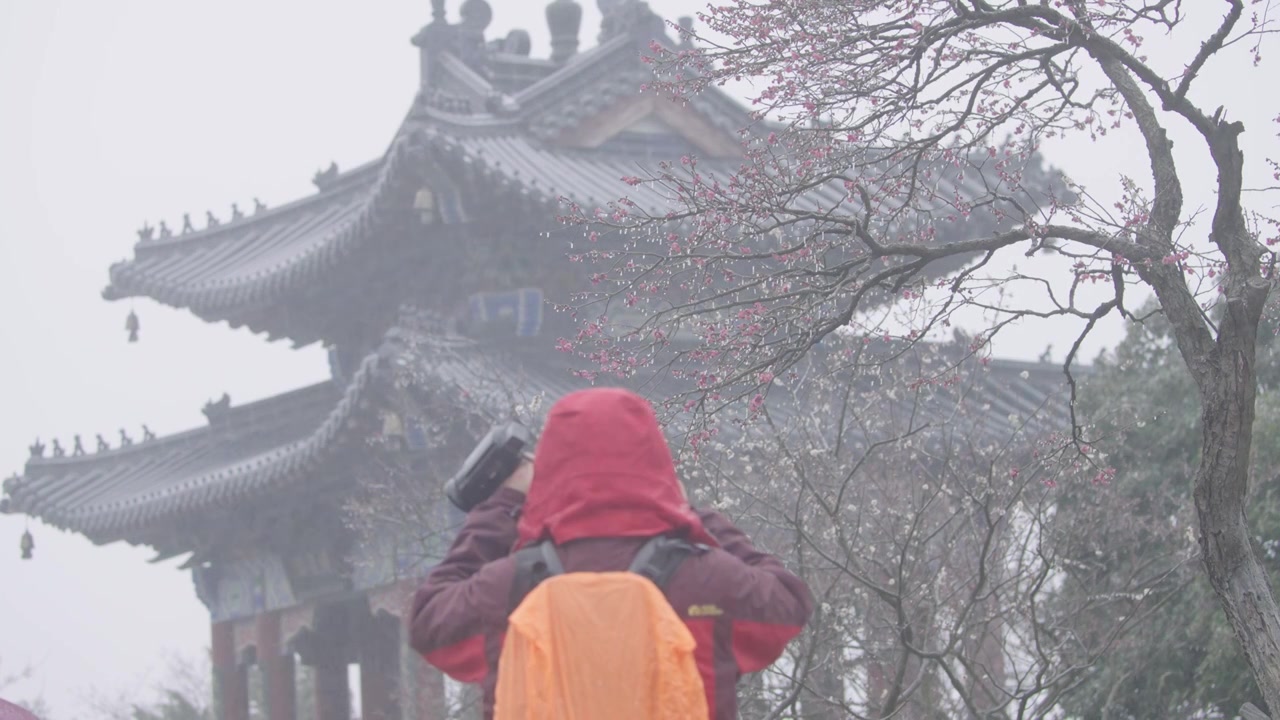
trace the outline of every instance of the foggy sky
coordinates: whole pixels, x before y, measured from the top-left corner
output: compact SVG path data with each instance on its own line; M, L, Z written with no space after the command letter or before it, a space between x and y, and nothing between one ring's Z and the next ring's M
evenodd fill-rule
M314 192L310 177L334 160L343 170L380 156L408 109L418 82L417 55L407 39L430 18L426 0L381 0L377 3L290 0L178 3L166 0L0 0L0 369L0 476L22 471L31 440L59 438L67 449L78 432L91 452L96 432L115 443L122 426L137 440L142 422L161 435L203 425L201 405L227 391L236 405L323 380L328 369L319 347L300 350L146 301L105 302L100 296L110 263L129 257L138 226L163 220L176 229L186 211L201 228L206 209L225 219L233 201L250 208L255 195L273 207ZM152 565L152 550L117 544L105 548L23 517L0 516L0 677L30 662L37 679L0 692L10 700L42 695L61 720L88 716L86 693L146 695L165 675L167 653L197 656L209 642L208 616L179 560ZM1048 157L1103 196L1114 192L1118 167L1146 181L1140 146L1121 135L1074 167L1071 148ZM519 26L532 32L536 57L549 54L542 2L494 0L490 38ZM1256 117L1265 120L1261 99L1226 69L1211 66L1203 87L1234 109L1252 101ZM1062 356L1061 326L1032 328L1001 345L999 354L1032 359L1051 341ZM584 0L582 49L594 45L599 21L593 1ZM674 17L703 5L689 0L652 0L653 8ZM35 560L19 561L18 540L26 525L36 538ZM1119 323L1111 322L1088 348L1085 359L1120 336ZM126 344L125 319L132 308L141 318L141 343ZM1255 118L1248 137L1274 140L1274 130ZM1202 196L1211 172L1187 196ZM456 20L458 0L449 1L450 20Z

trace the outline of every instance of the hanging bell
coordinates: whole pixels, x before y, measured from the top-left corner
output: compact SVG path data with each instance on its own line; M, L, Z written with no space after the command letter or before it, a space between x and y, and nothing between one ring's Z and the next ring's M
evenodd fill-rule
M126 322L126 329L129 334L128 342L135 343L138 341L138 335L140 327L139 320L135 312L131 310Z
M25 530L21 538L20 545L23 560L28 560L32 559L32 552L35 546L33 538L29 530Z

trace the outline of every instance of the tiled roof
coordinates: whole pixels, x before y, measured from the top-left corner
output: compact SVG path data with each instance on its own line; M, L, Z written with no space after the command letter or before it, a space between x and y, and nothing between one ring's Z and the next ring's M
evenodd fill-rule
M1069 430L1069 388L1060 365L1009 360L991 360L985 366L971 359L964 362L954 385L925 386L919 393L906 390L907 380L922 372L909 359L905 368L890 370L884 377L896 377L899 382L893 393L885 392L884 388L866 387L862 395L878 398L880 411L886 415L888 428L900 433L927 424L932 428L925 435L977 433L965 438L969 442L1009 443L1017 433L1025 440L1041 434ZM1077 368L1075 372L1079 378L1088 373L1088 368Z
M226 507L305 476L324 462L371 381L378 359L376 354L365 359L345 388L326 383L232 409L206 427L101 453L72 457L32 459L22 476L4 481L5 498L0 509L39 517L55 526L80 532L99 543L122 539L151 523L215 506Z
M221 318L240 307L269 300L313 283L349 254L378 241L380 228L392 207L404 207L413 184L403 180L414 171L415 143L421 137L411 132L400 136L383 159L338 177L331 186L309 198L202 231L138 243L135 259L111 267L111 283L103 294L108 300L143 295L174 306L191 308L201 315Z
M432 146L448 158L468 166L492 183L495 189L520 193L537 199L549 208L560 209L559 197L568 197L585 206L602 205L627 195L647 210L656 211L671 208L670 201L651 186L628 186L621 178L640 173L635 158L625 155L556 148L520 132L517 127L496 127L482 133L455 135L439 132L432 135Z
M514 404L520 404L538 393L552 399L585 386L585 382L574 378L567 365L532 346L521 347L499 342L487 342L445 333L424 333L396 328L388 336L383 351L389 358L403 358L402 363L411 365L431 388L450 392L463 399L473 411L497 417L504 416Z
M493 119L483 124L427 113L406 126L386 158L341 176L332 188L304 200L208 230L138 244L135 259L112 266L107 299L144 295L173 306L188 308L207 319L236 319L237 313L313 289L354 253L373 252L388 236L382 225L394 209L410 208L422 167L430 163L471 174L492 193L510 193L530 200L550 215L563 210L559 199L565 196L586 207L603 205L624 196L655 216L675 207L665 191L652 184L628 185L622 177L644 174L643 161L631 153L558 148L529 134L518 121ZM807 195L806 204L829 208L839 203L845 192L834 182ZM725 177L737 168L726 161L703 161L702 170ZM981 193L980 178L970 177L959 193ZM990 229L957 226L956 231L970 234Z
M938 428L976 429L986 442L1007 442L1019 429L1028 434L1066 430L1069 426L1069 392L1060 364L997 359L982 363L966 356L959 346L921 343L906 351L876 342L871 346L884 364L881 373L858 372L856 380L861 396L875 396L889 425L903 430L906 424L928 422ZM387 358L401 358L422 373L426 384L438 389L452 389L465 396L473 409L499 417L540 393L550 402L566 393L589 386L587 381L574 377L563 357L537 345L522 347L421 330L420 322L402 317L402 324L413 329L396 329L388 334L383 353ZM627 386L655 400L673 395L689 386L667 376L653 377L641 373L635 378L624 380L601 374L594 384ZM769 394L769 408L776 419L813 409L814 405L802 385L800 402L782 385ZM959 363L955 381L923 386L918 392L886 391L888 387L903 388L913 379ZM1077 378L1087 377L1090 369L1075 368ZM822 344L812 351L816 355L826 352ZM726 423L721 430L734 432ZM932 370L921 364L927 360Z
M147 526L217 508L232 508L270 492L283 490L313 474L339 451L341 434L360 407L367 407L373 381L393 368L411 367L426 386L450 392L472 411L498 419L539 393L549 402L587 383L573 377L558 356L535 347L396 328L389 332L378 352L365 358L344 388L329 382L230 410L207 427L98 454L75 457L32 459L23 476L6 480L0 510L28 514L102 542L145 537ZM969 373L967 382L951 391L924 394L918 407L902 392L889 412L931 417L940 425L955 421L978 427L992 441L1002 441L1052 397L1035 427L1063 429L1066 418L1061 369L1052 365L995 360L985 372ZM769 402L781 417L798 405L780 393ZM954 394L964 389L974 394L959 418ZM672 390L665 386L639 390L647 394ZM602 384L617 384L603 377Z
M138 242L134 258L113 265L104 297L111 300L143 295L176 307L188 308L207 321L225 320L278 334L289 334L286 328L266 327L256 311L304 292L338 271L343 261L354 253L371 251L388 233L382 230L391 209L410 209L428 161L418 152L423 130L432 129L437 142L447 144L452 135L468 138L463 151L496 162L495 181L521 184L529 195L540 196L540 188L557 187L576 197L575 188L593 187L593 197L615 199L627 188L618 179L637 170L625 157L566 158L542 142L635 89L648 69L639 61L641 49L633 36L618 36L559 65L542 60L490 51L487 71L480 72L448 49L435 54L432 85L419 92L408 117L384 157L331 179L317 194L274 209L235 219L214 227ZM524 84L505 93L494 82L508 74ZM727 118L721 111L720 125L745 124L746 115ZM737 107L730 103L716 105L721 110Z
M304 479L332 458L347 425L368 402L375 378L399 358L409 357L436 387L470 392L468 398L480 412L501 413L508 407L493 390L495 373L557 396L576 386L569 374L497 349L491 344L453 336L429 337L413 344L412 355L405 355L401 331L392 329L379 352L365 357L343 388L332 381L229 410L205 427L105 452L75 456L36 458L28 462L24 475L4 481L0 512L30 514L58 527L79 532L100 543L142 537L144 528L168 519L237 505Z
M647 45L636 43L636 36L616 36L573 58L554 73L514 94L529 131L536 137L548 139L576 126L584 119L601 111L618 101L636 95L643 84L653 80L651 67L639 61L643 54L651 52ZM753 125L750 116L739 103L717 88L711 88L684 100L692 107L730 137L736 137L742 129Z
M623 177L646 176L645 161L634 154L599 150L559 148L532 136L514 123L493 123L484 127L472 126L464 132L433 127L426 130L430 155L439 165L457 170L457 175L474 176L494 193L503 193L542 208L549 213L565 213L562 198L568 198L584 208L603 207L623 197L636 204L641 211L657 219L681 207L661 184L649 183L630 185ZM939 214L957 215L944 200L951 197L980 198L989 193L980 174L971 172L956 181L955 173L939 173L929 191L935 195L912 204L912 208L923 209L933 206ZM975 212L962 221L937 223L936 228L942 241L979 237L997 230L999 225L991 213ZM795 209L820 214L843 203L847 193L841 181L832 181L812 189L792 204ZM740 168L729 160L700 160L698 171L723 183ZM968 260L958 257L935 262L930 269L936 273L948 272ZM1047 174L1042 189L1048 193L1050 183L1060 185L1055 175Z
M331 338L322 321L299 316L304 312L327 313L326 307L303 301L286 313L267 312L322 286L342 288L342 269L376 256L376 251L399 236L387 228L393 214L409 211L425 177L444 171L455 182L460 168L467 184L442 190L494 197L515 196L533 206L511 208L551 217L563 210L558 201L562 195L590 208L627 196L649 213L662 214L675 207L665 193L651 185L629 186L621 178L646 175L642 166L673 154L671 137L641 136L635 140L652 152L639 153L628 144L608 143L594 150L563 148L552 141L585 119L636 93L638 85L653 71L638 59L642 49L635 36L619 35L550 69L544 61L492 53L488 75L512 63L540 69L519 91L502 93L485 74L445 49L437 55L434 85L421 90L388 152L381 159L328 180L319 193L286 205L202 230L139 242L133 258L112 266L106 299L146 296L172 306L190 309L202 318L295 338L299 343ZM728 96L714 89L689 100L695 112L729 137L749 124L749 116ZM844 189L834 183L809 193L804 202L827 209L842 201ZM705 159L701 169L725 177L738 168L733 161ZM981 194L976 175L963 182L959 195ZM386 252L386 259L369 262L395 262L395 252ZM986 231L971 224L966 233ZM441 200L452 207L457 197Z
M834 380L794 385L775 383L768 391L764 405L774 426L785 435L799 429L792 424L816 420L833 433L837 419L844 412L849 422L843 441L861 449L909 433L928 443L936 444L963 437L965 442L1017 445L1021 442L1070 429L1069 390L1061 365L991 358L986 364L965 356L956 346L921 343L897 358L861 359L862 368L851 373L834 369L842 363L827 366L820 361L795 367L801 376L821 377L828 373L837 373ZM745 436L755 437L771 431L766 423L741 424L723 419L716 426L720 442L732 447ZM829 396L846 381L852 386L847 400ZM925 377L939 374L950 379L912 386ZM669 382L652 393L658 396L675 394ZM1074 368L1077 379L1088 376L1089 367ZM924 357L934 358L932 370L919 364ZM740 417L743 407L729 409L730 417ZM824 352L820 345L809 352L815 356ZM940 372L943 367L952 367L954 372ZM850 402L843 412L839 403ZM958 369L947 363L959 363Z

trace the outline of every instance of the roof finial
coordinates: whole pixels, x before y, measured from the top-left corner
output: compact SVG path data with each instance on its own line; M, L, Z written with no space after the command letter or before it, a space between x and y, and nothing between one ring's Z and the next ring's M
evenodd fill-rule
M690 16L683 16L678 19L678 26L680 29L679 36L679 42L682 47L690 47L692 44L692 39L694 35L694 19Z
M550 58L554 62L563 62L577 52L583 7L573 0L554 0L546 8L545 12L551 36L552 53Z
M530 56L531 48L531 39L529 33L522 29L513 29L507 35L502 44L502 52L509 54L526 57Z
M602 17L599 41L605 42L619 35L631 34L642 40L665 38L666 29L665 22L653 12L649 5L641 0L596 0Z
M488 26L492 19L493 13L489 3L485 0L465 0L460 9L461 24L473 30L483 32Z
M436 23L445 23L445 0L431 0L432 8L432 20Z

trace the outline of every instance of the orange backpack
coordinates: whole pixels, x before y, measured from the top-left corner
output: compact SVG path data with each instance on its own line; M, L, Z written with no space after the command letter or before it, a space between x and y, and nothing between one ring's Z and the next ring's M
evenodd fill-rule
M494 720L688 720L708 717L708 704L694 656L695 641L660 589L685 557L701 548L676 539L657 537L645 543L627 572L578 572L565 574L552 543L546 542L516 552L516 579L513 587L508 628L499 660Z

